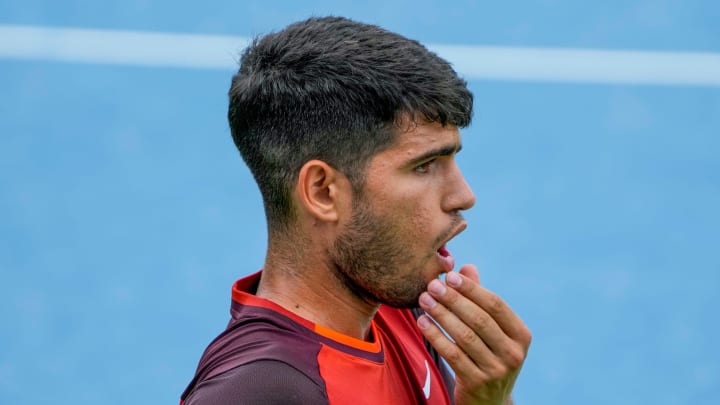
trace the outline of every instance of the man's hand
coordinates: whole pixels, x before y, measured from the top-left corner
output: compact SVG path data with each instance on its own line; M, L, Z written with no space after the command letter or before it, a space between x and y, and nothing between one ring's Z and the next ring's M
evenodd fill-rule
M420 305L447 333L453 340L448 339L433 321L423 314L417 321L424 336L453 369L456 375L455 404L484 404L501 405L512 404L511 391L527 354L531 339L530 331L502 299L480 285L477 269L472 265L465 265L456 273L447 273L445 285L437 279L428 284L428 290L420 296Z

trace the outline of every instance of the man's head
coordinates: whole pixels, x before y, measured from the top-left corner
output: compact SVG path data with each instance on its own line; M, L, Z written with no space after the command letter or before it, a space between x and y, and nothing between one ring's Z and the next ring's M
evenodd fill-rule
M300 170L306 162L316 159L324 162L347 177L356 193L363 189L365 168L372 157L392 145L408 120L424 123L437 123L442 126L463 127L469 125L472 113L472 95L448 63L416 42L377 27L342 18L329 17L311 19L291 25L281 31L255 40L242 56L240 69L232 81L228 116L234 141L257 182L263 197L270 232L286 229L296 217L292 194Z

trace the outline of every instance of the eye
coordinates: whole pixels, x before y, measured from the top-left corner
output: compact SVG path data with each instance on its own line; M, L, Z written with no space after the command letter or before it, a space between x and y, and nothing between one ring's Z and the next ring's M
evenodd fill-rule
M429 172L431 165L435 162L435 158L431 160L427 161L418 166L414 169L415 172L424 174Z

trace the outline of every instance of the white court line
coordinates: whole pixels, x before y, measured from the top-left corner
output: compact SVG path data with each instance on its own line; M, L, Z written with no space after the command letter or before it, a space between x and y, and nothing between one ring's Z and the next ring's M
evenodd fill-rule
M71 28L54 28L34 26L0 25L0 58L108 64L175 67L214 69L233 69L242 49L249 44L249 39L241 37L188 34L176 34L132 31L79 29Z
M632 51L577 49L436 45L427 46L452 63L457 71L467 79L638 84L720 86L720 53ZM98 30L0 24L0 59L79 62L83 63L173 67L234 70L241 50L250 42L247 37L108 30Z

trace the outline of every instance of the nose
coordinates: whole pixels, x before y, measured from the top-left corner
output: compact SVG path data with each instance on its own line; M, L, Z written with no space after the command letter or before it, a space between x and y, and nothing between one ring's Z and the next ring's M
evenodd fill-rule
M453 162L451 173L451 177L446 185L448 185L447 192L443 201L443 209L448 212L467 210L473 207L476 201L474 193L466 181L458 166Z

